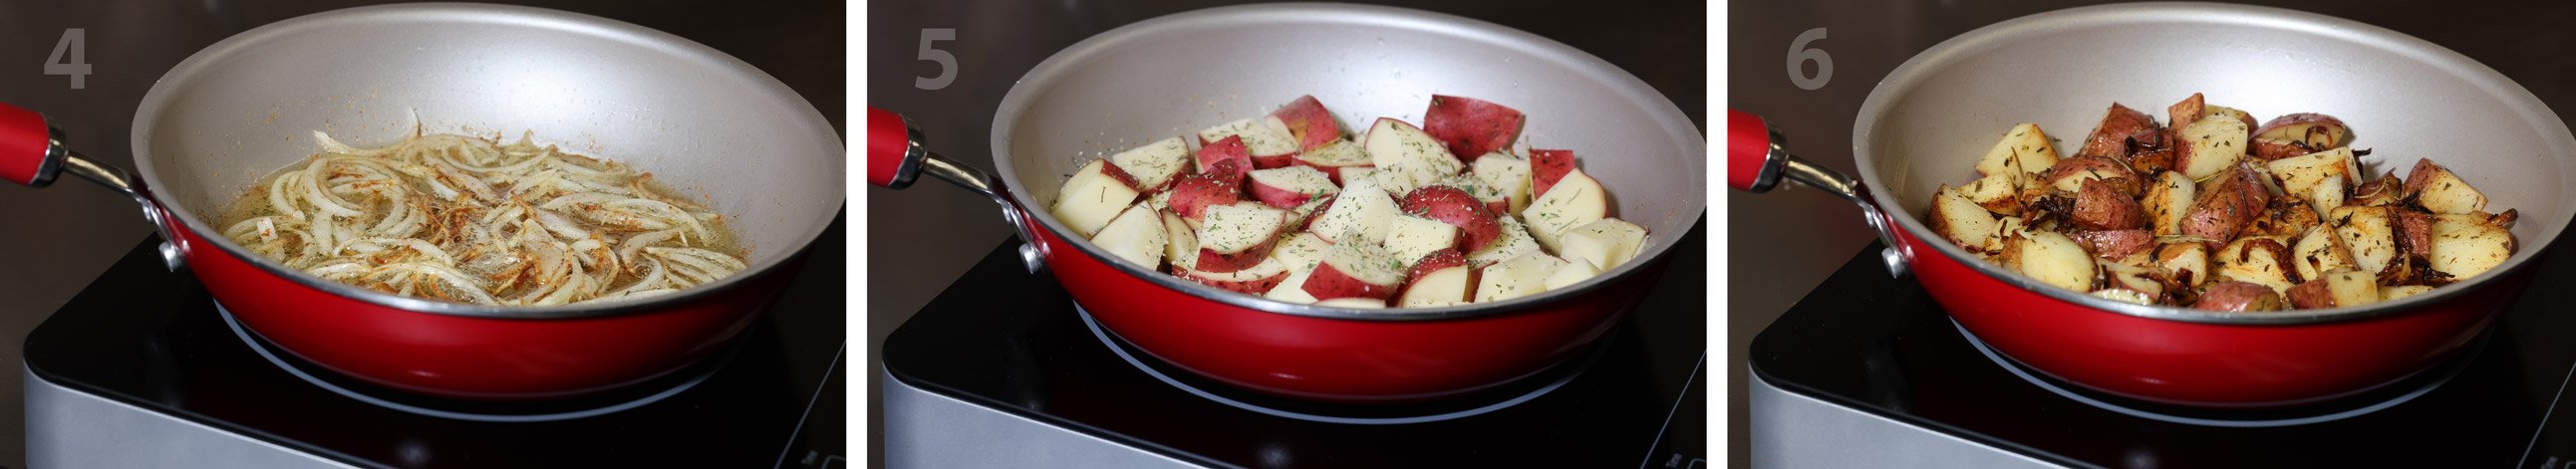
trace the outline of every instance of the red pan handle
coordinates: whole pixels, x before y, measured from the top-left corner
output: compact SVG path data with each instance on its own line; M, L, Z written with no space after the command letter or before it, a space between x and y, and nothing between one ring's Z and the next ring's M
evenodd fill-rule
M1728 159L1728 184L1735 189L1759 193L1770 191L1779 180L1782 164L1788 156L1785 148L1765 120L1758 116L1738 110L1729 109L1727 113L1728 141L1726 146Z
M1886 248L1880 253L1891 274L1901 277L1908 274L1907 261L1910 257L1895 235L1894 221L1870 199L1861 181L1829 168L1790 154L1787 149L1785 137L1760 116L1730 108L1728 112L1728 183L1734 189L1758 193L1771 191L1784 179L1825 191L1853 203L1862 209L1864 220L1875 231Z
M893 112L871 106L867 108L867 175L870 184L895 189L906 188L924 173L989 197L1000 207L1006 221L1013 225L1022 240L1031 240L1020 247L1023 262L1033 274L1043 268L1043 254L1034 246L1037 239L1035 221L1025 217L1012 200L1001 181L982 171L946 158L928 150L924 134L907 119Z
M68 153L62 149L55 137L58 133L48 124L43 116L35 112L0 102L0 180L32 187L48 186L60 172Z
M131 173L117 167L101 164L67 148L61 130L53 126L40 113L0 102L0 180L32 187L46 187L65 171L122 193L140 204L146 217L164 240L160 248L166 266L176 272L183 264L182 248L173 244L172 240L180 239L156 202L152 199L143 183Z

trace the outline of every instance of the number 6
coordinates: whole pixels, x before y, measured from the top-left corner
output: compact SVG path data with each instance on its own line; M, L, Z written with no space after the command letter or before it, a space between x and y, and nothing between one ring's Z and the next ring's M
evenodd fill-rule
M1833 63L1829 54L1820 48L1809 48L1809 43L1827 38L1827 28L1820 27L1804 31L1790 43L1787 59L1787 72L1792 83L1802 89L1812 91L1822 88L1829 82L1833 72ZM1816 72L1814 76L1806 76L1802 65L1806 62L1816 62Z

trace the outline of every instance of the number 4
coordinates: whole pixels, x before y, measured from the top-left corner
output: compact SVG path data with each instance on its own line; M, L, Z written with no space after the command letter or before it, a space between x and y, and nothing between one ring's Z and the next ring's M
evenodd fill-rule
M93 67L85 60L85 28L67 28L57 42L43 67L43 75L69 75L70 89L85 89L85 77L92 73Z

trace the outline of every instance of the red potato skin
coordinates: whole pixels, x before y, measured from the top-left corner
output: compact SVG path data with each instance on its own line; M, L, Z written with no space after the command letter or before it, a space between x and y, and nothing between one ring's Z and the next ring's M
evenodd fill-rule
M1125 171L1115 164L1101 164L1102 172L1106 175L1118 181L1129 188L1137 190L1141 193L1151 193L1147 188L1139 187L1139 182L1133 175Z
M2418 257L2429 257L2431 244L2430 235L2433 218L2430 214L2409 208L2396 208L2390 210L2392 230L2396 248L2403 254Z
M2283 301L2279 294L2269 287L2248 282L2230 281L2211 285L2191 307L2195 309L2222 311L2268 311L2282 309Z
M2177 131L2197 120L2205 111L2205 99L2202 93L2194 93L2189 97L2169 107L2168 129Z
M2110 180L2093 180L2082 183L2071 214L2071 221L2084 230L2097 231L2132 230L2148 226L2148 221L2138 201L2116 191L2116 183Z
M2088 137L2083 147L2076 153L2076 157L2093 157L2110 158L2124 156L2127 152L2127 142L2130 137L2139 133L2156 129L2156 123L2149 115L2114 102L2107 111L2104 117Z
M1415 263L1406 275L1403 285L1393 296L1400 297L1412 288L1424 275L1441 269L1466 265L1465 257L1453 249L1434 252L1427 255ZM1468 288L1465 293L1466 297L1458 301L1463 301L1467 298L1472 298L1477 279L1481 277L1481 269L1470 269Z
M1258 155L1248 157L1254 169L1271 169L1296 165L1296 153L1280 155Z
M1312 200L1316 195L1273 187L1255 182L1249 185L1248 192L1256 200L1270 206L1283 209L1293 209Z
M1272 238L1241 252L1229 254L1219 253L1203 246L1200 250L1199 259L1195 267L1198 271L1210 273L1231 273L1256 265L1265 260L1276 243L1275 233Z
M1310 151L1343 137L1343 132L1330 113L1317 99L1310 95L1305 95L1293 100L1270 115L1284 122L1295 140L1299 142L1300 151Z
M1466 258L1455 249L1446 249L1426 255L1416 263L1406 276L1408 284L1414 280L1419 279L1425 274L1442 269L1466 265Z
M1391 298L1399 291L1401 285L1387 285L1371 284L1346 274L1331 262L1324 262L1319 264L1302 286L1303 290L1318 300L1326 300L1338 298L1370 298L1383 300Z
M1196 154L1197 169L1202 173L1218 173L1213 167L1223 161L1238 161L1238 168L1259 168L1239 136L1229 136L1220 140L1204 144ZM1242 171L1248 174L1249 169Z
M1333 204L1337 199L1338 194L1324 196L1324 200L1304 217L1295 219L1291 226L1287 227L1286 232L1290 233L1307 231L1314 219L1318 216L1329 211Z
M2124 259L2156 247L2155 238L2151 231L2139 229L2096 231L2078 233L2069 236L2099 258L2111 260Z
M2311 113L2295 113L2276 117L2256 129L2250 147L2250 154L2268 160L2299 156L2342 146L2348 135L2348 128L2338 119L2323 114ZM2304 124L2314 124L2298 135L2288 135L2284 128Z
M1572 150L1555 150L1533 149L1530 152L1532 175L1532 190L1530 195L1533 199L1542 195L1565 176L1575 169L1575 156Z
M1199 283L1235 292L1256 295L1262 295L1274 288L1287 277L1287 273L1282 273L1250 281L1236 281L1212 279L1194 275L1184 275L1184 277Z
M1402 199L1399 206L1404 212L1447 223L1459 229L1459 246L1470 251L1483 248L1500 237L1502 233L1498 215L1485 204L1463 190L1449 186L1425 186L1416 189Z
M2233 240L2240 231L2264 211L2268 205L2269 195L2252 172L2241 166L2219 177L2228 178L2209 193L2197 198L2187 212L2182 231L2187 235L2214 240Z
M1240 201L1243 193L1239 183L1231 181L1222 174L1192 174L1181 177L1173 186L1173 194L1169 202L1170 210L1177 215L1192 220L1202 220L1205 207L1215 205L1229 205ZM1221 166L1232 166L1231 162Z
M2286 291L2289 302L2294 308L2303 309L2314 309L2331 308L2336 306L2327 282L2321 279L2311 281L2294 286Z
M1423 129L1428 135L1441 142L1463 161L1471 162L1485 154L1508 147L1521 131L1525 118L1521 112L1495 103L1464 97L1433 95L1424 118Z

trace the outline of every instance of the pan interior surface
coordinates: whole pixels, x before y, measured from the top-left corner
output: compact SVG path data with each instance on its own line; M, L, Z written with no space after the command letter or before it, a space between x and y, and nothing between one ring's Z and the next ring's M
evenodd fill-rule
M2062 157L2072 154L2114 101L2166 121L2165 107L2199 91L2209 103L2242 109L2262 120L2300 111L2329 114L2349 124L2366 173L2393 171L2402 177L2422 158L2446 165L2488 196L2490 210L2520 209L2521 221L2512 231L2521 247L2507 263L2467 283L2494 278L2535 256L2576 214L2576 140L2552 111L2522 87L2481 64L2435 45L2380 28L2324 16L2268 8L2195 4L2139 4L2069 9L2025 17L1963 34L1915 57L1884 80L1865 103L1855 126L1855 155L1879 204L1919 239L1939 240L1920 218L1938 186L1962 184L1975 179L1974 165L2015 123L2036 122L2053 140ZM2101 309L2192 319L2195 311L2127 305L2043 286L1979 260L1947 242L1935 242L1940 252L2008 281ZM2465 288L2456 286L2413 298L2369 306L2265 315L2289 323L2437 301Z
M316 153L315 130L361 148L396 143L418 123L423 131L515 138L532 130L536 142L627 164L682 193L712 202L750 251L751 274L781 263L820 233L841 207L845 158L839 134L803 98L750 65L702 45L640 26L551 10L485 5L425 4L356 8L301 17L253 29L204 49L169 72L144 100L131 137L140 173L160 198L191 227L233 252L256 258L221 238L212 218L252 186L254 181Z
M1699 218L1705 203L1705 136L1663 96L1612 65L1553 41L1474 20L1400 9L1343 5L1293 4L1209 9L1169 16L1113 30L1065 50L1033 70L1005 100L996 119L992 144L1004 178L1047 230L1070 233L1045 210L1063 181L1083 163L1152 141L1179 136L1194 142L1198 130L1235 120L1261 116L1299 96L1312 94L1332 112L1355 141L1378 116L1419 123L1433 93L1478 98L1515 108L1528 116L1520 142L1527 148L1572 149L1581 167L1611 192L1612 215L1645 226L1653 236L1638 258L1648 258L1669 248ZM1171 286L1205 296L1267 302L1183 281L1119 262L1132 273L1167 277ZM1086 241L1074 242L1084 250L1103 253Z

